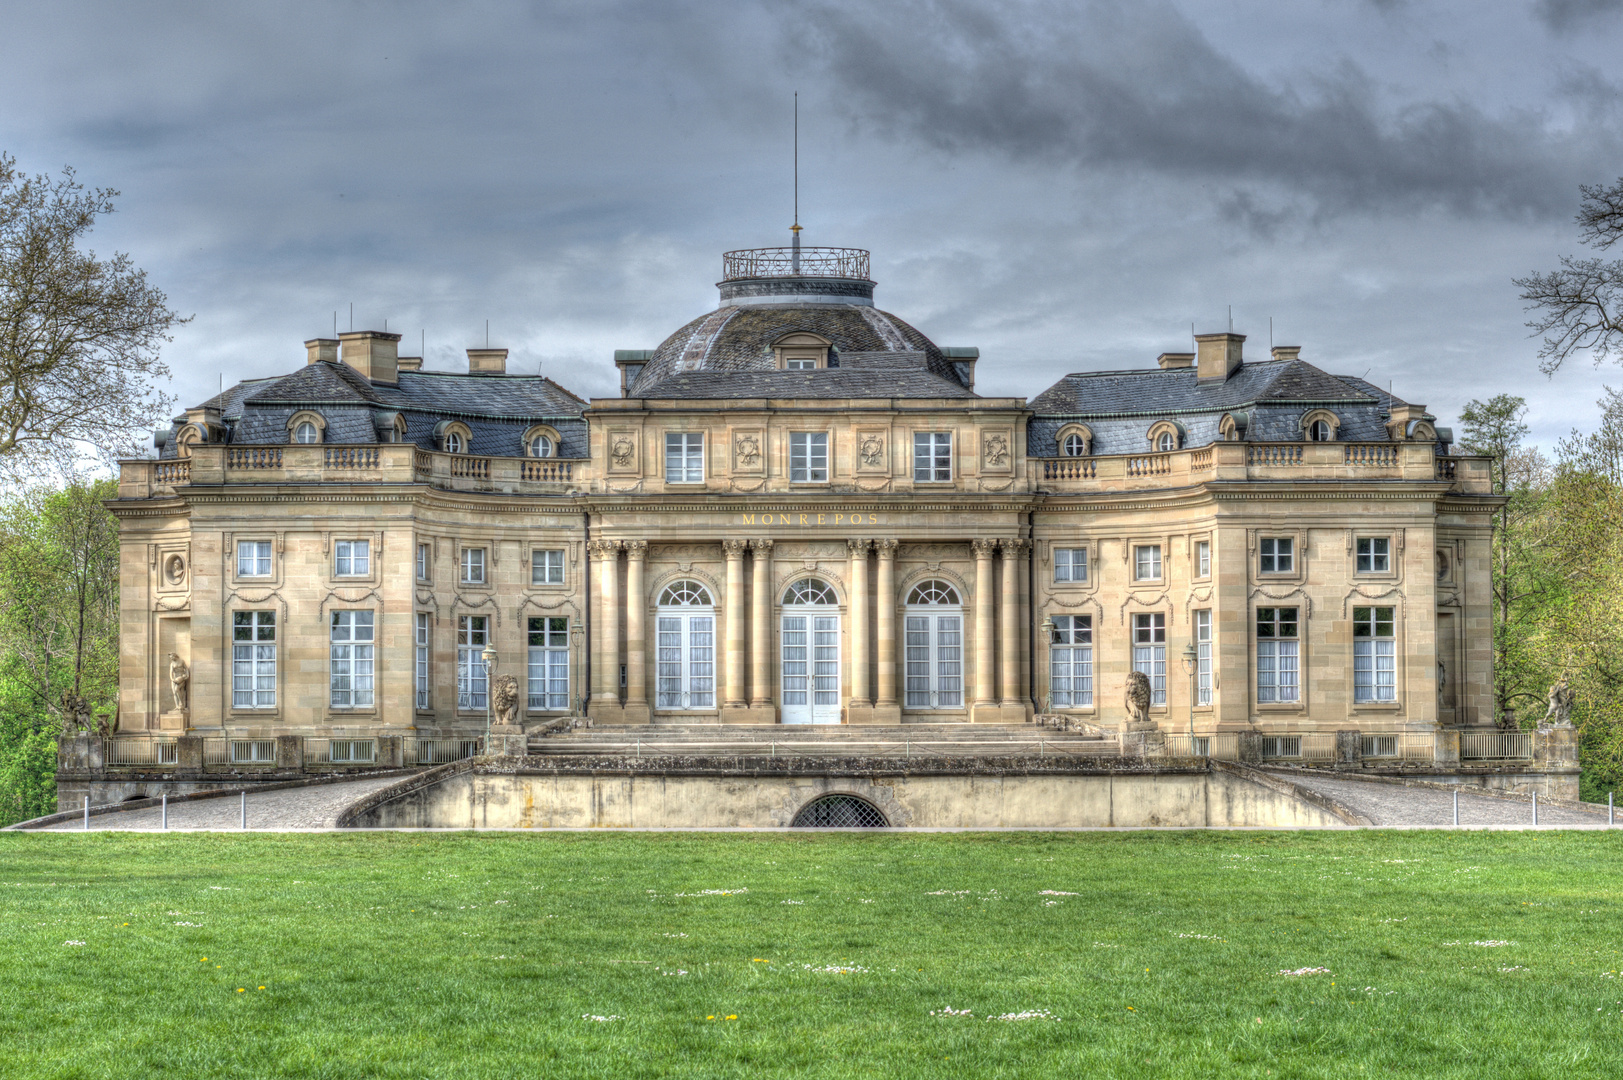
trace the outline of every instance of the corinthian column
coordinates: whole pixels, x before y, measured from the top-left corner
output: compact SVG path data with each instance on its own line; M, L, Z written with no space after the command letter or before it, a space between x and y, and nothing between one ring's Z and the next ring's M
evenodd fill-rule
M1029 542L1022 539L1006 539L1001 542L1002 554L1001 651L1000 680L1000 705L1005 711L1004 721L1016 720L1014 713L1019 712L1018 721L1024 720L1019 694L1019 649L1020 645L1019 584L1018 572L1022 555Z
M743 557L748 543L743 540L723 540L722 544L726 559L726 579L727 585L725 643L726 665L724 703L725 707L739 707L747 705L745 690L745 631L744 616Z
M976 563L975 623L974 631L976 647L975 694L971 719L983 721L991 717L996 705L995 688L994 608L993 603L994 582L993 573L993 560L997 545L995 540L973 540L971 546Z
M771 636L770 617L773 599L770 578L770 562L774 542L770 539L750 540L750 547L753 553L753 617L751 663L751 685L750 704L752 708L770 708L772 704L770 689L770 650Z
M868 661L867 566L870 540L847 540L850 553L850 633L851 691L850 706L855 709L866 709L871 703L868 678Z
M594 541L595 551L599 560L599 609L598 614L599 636L599 649L593 670L599 673L595 680L594 702L601 710L619 707L618 685L619 653L618 630L619 614L618 591L618 551L621 543L611 540Z
M897 658L897 640L895 630L895 557L899 542L894 539L881 539L874 542L878 558L875 604L877 609L876 632L878 706L895 713L895 719L900 720L896 686Z
M647 541L634 540L623 543L627 554L626 620L627 640L627 686L626 703L628 719L635 721L646 721L649 717L647 705L645 661L647 645L645 624L646 600L644 593L644 576Z

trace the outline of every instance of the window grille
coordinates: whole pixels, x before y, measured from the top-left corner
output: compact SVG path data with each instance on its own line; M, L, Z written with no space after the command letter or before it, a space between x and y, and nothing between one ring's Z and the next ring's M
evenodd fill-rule
M235 764L274 764L276 759L276 741L272 740L233 740L230 744L230 763Z
M790 827L807 828L885 828L890 826L883 813L867 801L855 796L839 794L822 796L802 807L793 820Z

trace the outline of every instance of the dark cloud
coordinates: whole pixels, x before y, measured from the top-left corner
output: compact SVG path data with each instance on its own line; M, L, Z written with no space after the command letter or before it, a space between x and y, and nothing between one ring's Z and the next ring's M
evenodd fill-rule
M1458 212L1567 214L1575 186L1620 146L1616 129L1557 130L1541 108L1485 109L1461 95L1387 103L1368 73L1352 62L1302 70L1279 82L1264 80L1224 54L1180 11L1163 3L987 2L980 0L898 0L870 7L818 3L807 10L795 38L812 40L852 116L887 136L906 138L946 153L988 153L1094 169L1149 170L1219 185L1279 190L1306 195L1330 210L1442 205Z
M1534 14L1552 30L1558 32L1570 32L1598 18L1623 12L1623 0L1538 0L1533 6Z

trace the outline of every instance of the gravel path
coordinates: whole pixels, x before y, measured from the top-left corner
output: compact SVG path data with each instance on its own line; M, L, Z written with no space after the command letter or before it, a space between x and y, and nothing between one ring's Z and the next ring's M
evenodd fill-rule
M1420 828L1452 827L1453 792L1339 777L1333 778L1291 770L1271 771L1299 785L1334 798L1365 815L1377 825ZM1459 797L1460 827L1532 827L1531 802L1470 794L1462 789ZM1605 826L1605 813L1595 814L1554 806L1541 801L1539 811L1539 827L1586 826Z
M335 828L339 814L349 805L375 790L402 781L403 776L390 776L247 794L248 829L274 831ZM223 797L172 803L169 808L170 830L241 830L241 810L238 796ZM161 828L161 807L90 816L90 830L157 830ZM45 827L54 831L81 831L84 827L82 818Z

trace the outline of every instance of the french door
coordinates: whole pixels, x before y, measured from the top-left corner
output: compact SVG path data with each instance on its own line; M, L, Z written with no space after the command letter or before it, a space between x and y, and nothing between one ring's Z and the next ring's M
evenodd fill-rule
M838 613L796 612L790 610L781 617L781 668L782 722L786 724L837 724L840 719L840 619Z
M910 612L905 615L905 707L909 709L958 709L963 707L962 613Z
M656 708L663 710L710 710L715 708L714 612L657 613L656 618Z

